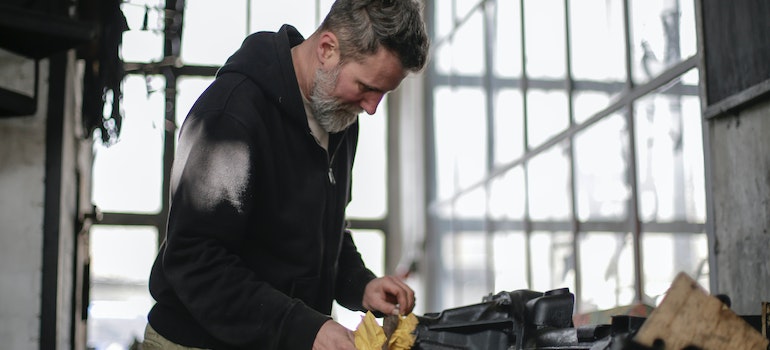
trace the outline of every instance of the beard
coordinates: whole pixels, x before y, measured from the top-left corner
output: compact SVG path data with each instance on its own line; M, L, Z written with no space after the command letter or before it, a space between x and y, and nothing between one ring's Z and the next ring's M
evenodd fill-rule
M337 98L330 95L336 85L341 66L338 66L330 71L325 71L319 68L316 72L312 90L309 98L311 111L314 117L322 128L329 133L336 133L344 130L355 122L362 109L357 106L343 103Z

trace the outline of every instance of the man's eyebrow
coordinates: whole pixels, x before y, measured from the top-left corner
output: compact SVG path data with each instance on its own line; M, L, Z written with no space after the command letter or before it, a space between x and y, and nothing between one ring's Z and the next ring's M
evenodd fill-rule
M386 91L380 88L375 87L368 84L364 82L359 80L359 82L366 90L378 92L382 92L382 93L386 92Z

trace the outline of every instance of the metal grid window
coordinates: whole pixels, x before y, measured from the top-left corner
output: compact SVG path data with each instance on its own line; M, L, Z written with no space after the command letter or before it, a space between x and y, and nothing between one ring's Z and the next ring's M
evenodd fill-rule
M529 289L542 291L568 286L576 295L577 312L607 309L639 302L655 306L679 270L688 273L708 288L708 272L702 130L698 81L694 2L686 0L454 0L428 2L426 13L433 37L432 60L427 72L427 97L428 235L426 246L427 310L438 310L478 302L487 294L506 290Z

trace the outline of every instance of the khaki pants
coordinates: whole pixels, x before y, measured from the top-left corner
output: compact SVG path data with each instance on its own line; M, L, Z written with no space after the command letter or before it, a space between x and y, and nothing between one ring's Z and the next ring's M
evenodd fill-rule
M148 323L145 330L144 339L140 350L205 350L199 348L187 347L174 343L165 338L159 334L158 334Z

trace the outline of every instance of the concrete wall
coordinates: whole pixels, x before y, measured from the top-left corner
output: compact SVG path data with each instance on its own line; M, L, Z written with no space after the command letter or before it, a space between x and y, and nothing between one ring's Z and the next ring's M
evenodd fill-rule
M740 314L761 314L760 302L770 300L770 98L764 101L734 114L721 116L709 122L709 128L713 201L714 205L715 247L716 270L718 274L718 291L731 297L734 311Z
M47 78L47 60L41 63L40 92L36 115L0 119L0 325L1 348L14 349L38 349L40 329L40 310L45 170ZM0 53L0 81L3 87L30 94L35 70L24 59Z
M74 51L70 51L67 56L66 69L66 80L65 84L61 147L61 168L58 172L61 177L59 223L59 253L57 265L59 274L57 313L57 349L70 349L73 342L71 330L74 312L80 308L78 298L74 296L77 281L74 275L76 269L80 269L80 261L76 261L75 255L77 250L78 238L77 233L81 208L87 208L90 203L90 194L81 200L82 194L89 194L89 192L82 192L81 184L90 188L90 182L80 183L79 177L90 179L82 173L90 173L91 163L91 140L83 140L83 132L81 124L82 86L81 87L82 68L76 59Z
M73 328L73 320L79 319L79 302L76 291L79 284L75 276L83 257L76 259L79 237L75 232L78 228L79 208L88 208L90 200L78 200L89 196L91 142L83 139L80 123L80 84L82 73L76 63L74 51L63 57L64 84L48 83L52 65L49 59L41 60L40 69L37 110L35 115L0 118L0 349L28 350L45 348L68 349L85 347L85 324L75 320L77 326ZM0 87L30 95L34 94L34 61L0 51ZM48 242L55 245L49 263L53 268L53 287L57 292L50 294L55 307L45 312L43 284L46 219L51 232ZM41 339L41 321L48 315L52 321L51 331ZM50 123L50 115L61 118L60 122ZM57 204L52 206L46 200L52 200ZM58 104L51 104L51 100L59 100ZM58 106L57 111L51 111L54 105Z

